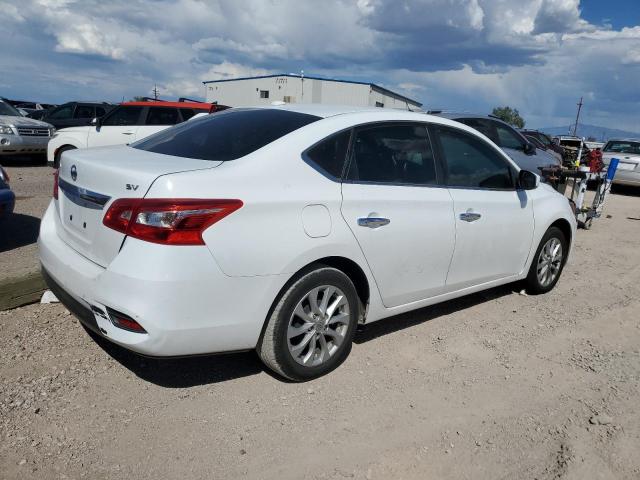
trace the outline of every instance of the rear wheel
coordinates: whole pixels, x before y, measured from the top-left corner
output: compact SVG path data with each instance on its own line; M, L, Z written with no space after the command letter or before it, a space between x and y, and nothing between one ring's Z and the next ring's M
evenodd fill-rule
M268 367L282 376L295 381L305 381L324 375L339 366L346 358L350 352L360 312L360 302L354 286L349 277L339 270L329 267L319 266L317 268L299 276L279 298L267 322L264 334L257 348L258 354Z
M66 151L76 149L76 147L69 145L59 148L55 154L53 168L59 168L60 164L60 161L62 153Z
M545 293L553 289L559 279L564 266L565 261L568 250L568 246L566 238L562 231L556 227L550 227L543 237L537 250L530 268L526 281L529 292L536 294Z

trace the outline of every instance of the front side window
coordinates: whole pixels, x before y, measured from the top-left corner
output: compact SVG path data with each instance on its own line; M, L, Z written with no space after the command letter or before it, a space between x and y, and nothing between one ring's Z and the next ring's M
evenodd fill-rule
M102 123L105 126L131 126L137 124L141 113L144 107L138 106L120 106L115 109L106 117Z
M73 105L65 105L53 111L47 118L60 120L64 119L68 119L72 118L73 110Z
M188 120L196 114L195 110L190 108L181 108L180 111L182 115L184 121Z
M351 131L348 130L331 136L323 140L308 150L307 149L306 155L310 160L331 176L339 179L341 176L349 145Z
M249 154L282 137L308 124L321 119L317 116L275 109L230 109L223 112L182 123L132 144L133 148L174 156L216 161L234 160Z
M506 148L522 150L524 149L524 144L522 138L514 131L508 127L502 124L496 122L496 129L498 137L498 145L503 148Z
M385 125L358 129L355 134L347 179L356 182L368 182L415 185L431 185L436 184L436 174L434 158L425 124L406 124L404 125Z
M76 109L74 114L74 118L93 118L94 116L94 108L93 106L89 106L79 105Z
M640 142L626 141L609 141L605 146L603 150L605 152L610 152L630 154L640 155Z
M445 159L448 173L447 184L453 187L459 187L493 189L513 189L514 185L511 169L506 160L489 144L481 139L460 130L442 126L435 127Z
M176 108L162 107L150 107L148 112L147 117L145 124L148 125L173 125L179 122L178 110Z

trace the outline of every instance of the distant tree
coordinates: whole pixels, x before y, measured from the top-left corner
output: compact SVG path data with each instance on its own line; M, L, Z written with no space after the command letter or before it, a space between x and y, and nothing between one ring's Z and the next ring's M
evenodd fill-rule
M493 115L499 118L505 122L517 128L524 128L526 122L524 120L520 115L517 109L513 109L507 105L503 107L495 107L492 112Z

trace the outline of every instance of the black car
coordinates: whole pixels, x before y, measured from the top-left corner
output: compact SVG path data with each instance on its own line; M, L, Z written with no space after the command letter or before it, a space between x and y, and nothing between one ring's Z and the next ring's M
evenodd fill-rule
M551 150L559 154L564 158L564 149L559 145L553 141L551 137L544 133L536 130L524 130L519 130L523 135L533 137L542 143L546 148Z
M52 125L57 129L79 126L84 126L89 125L92 119L102 117L116 106L105 102L68 102L52 109L48 110L40 119Z

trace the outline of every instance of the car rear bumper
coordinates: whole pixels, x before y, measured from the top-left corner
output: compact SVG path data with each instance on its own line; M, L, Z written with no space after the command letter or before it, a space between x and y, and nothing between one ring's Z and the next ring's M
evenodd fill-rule
M0 155L42 154L46 153L48 143L51 137L39 136L3 135L0 135Z
M268 311L281 286L280 276L246 277L228 277L221 272L207 247L181 247L156 245L134 239L127 239L118 255L107 268L97 265L78 253L60 239L55 230L60 226L53 201L43 218L38 242L42 267L50 287L59 298L88 328L119 345L142 354L152 356L181 356L251 349L255 347ZM137 321L148 333L136 333L116 327L108 318L107 309L118 311Z

